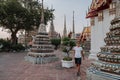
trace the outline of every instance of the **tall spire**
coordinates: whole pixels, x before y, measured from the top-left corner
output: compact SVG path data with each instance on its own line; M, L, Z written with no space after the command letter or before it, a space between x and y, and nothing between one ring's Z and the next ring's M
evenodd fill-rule
M46 33L46 27L44 23L44 9L43 4L43 0L42 1L42 10L41 15L42 13L41 18L41 23L38 30L38 33Z
M70 38L75 39L75 28L74 17L74 10L73 13L73 26L72 37Z
M64 15L64 26L63 37L67 37L67 33L66 26L66 15Z
M74 18L74 10L73 12L73 33L75 33L75 29Z
M55 32L54 26L53 19L51 19L50 29L49 32Z
M66 15L64 15L64 29L66 32Z
M53 19L52 17L51 19L50 28L49 32L55 32ZM51 5L51 10L53 10L53 5ZM51 16L53 17L53 15Z
M42 13L41 11L42 14L41 19L41 23L44 23L44 9L43 4L43 0L42 1Z

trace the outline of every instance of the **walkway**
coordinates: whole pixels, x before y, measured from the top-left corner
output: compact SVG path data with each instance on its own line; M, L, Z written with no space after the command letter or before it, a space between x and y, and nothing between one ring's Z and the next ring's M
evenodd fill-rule
M25 53L0 53L0 80L77 80L76 71L75 67L73 68L68 69L64 68L61 67L61 63L60 60L56 62L52 63L45 64L39 65L41 64L32 64L28 62L25 62L24 57L25 56L28 54L24 52ZM87 67L90 65L89 60L87 58L81 63L83 63L81 67L82 68L81 73L82 73L81 76L82 80L85 80L86 72ZM62 56L60 51L56 51L57 56L61 58Z

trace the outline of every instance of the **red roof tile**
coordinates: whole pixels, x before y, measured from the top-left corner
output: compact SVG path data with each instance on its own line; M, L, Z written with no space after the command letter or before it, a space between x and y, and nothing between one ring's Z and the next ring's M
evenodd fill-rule
M91 4L90 9L87 14L86 17L87 18L89 18L94 17L98 15L98 11L103 10L109 8L109 4L113 1L111 0L93 0Z

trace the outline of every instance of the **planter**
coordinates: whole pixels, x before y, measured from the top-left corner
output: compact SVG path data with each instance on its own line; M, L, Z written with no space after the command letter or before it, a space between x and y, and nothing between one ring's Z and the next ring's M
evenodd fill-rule
M73 67L74 65L74 61L72 60L73 61L69 61L61 60L62 64L62 67L69 68Z

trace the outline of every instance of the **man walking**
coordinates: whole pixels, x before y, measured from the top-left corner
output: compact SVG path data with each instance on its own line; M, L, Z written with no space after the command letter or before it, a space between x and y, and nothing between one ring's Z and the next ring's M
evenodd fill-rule
M80 70L81 60L85 58L84 57L82 46L81 48L79 43L78 42L74 48L73 47L74 52L75 62L77 69L77 76L80 76Z

